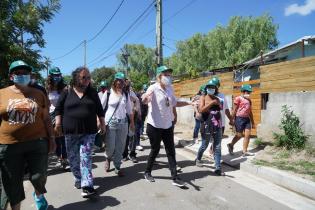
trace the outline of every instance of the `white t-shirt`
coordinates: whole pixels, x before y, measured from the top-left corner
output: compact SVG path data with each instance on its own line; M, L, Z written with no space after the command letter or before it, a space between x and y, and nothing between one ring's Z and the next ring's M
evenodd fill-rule
M60 94L59 95L58 91L54 91L56 90L50 92L49 91L48 96L50 103L49 113L55 112L54 111L57 104L57 102L59 98Z
M167 129L171 127L172 126L172 122L174 119L173 107L175 107L177 102L177 100L174 94L172 87L170 86L163 90L159 83L154 83L156 84L151 85L146 92L146 94L153 92L152 93L150 100L149 98L148 109L148 117L147 122L151 125L156 128Z
M227 102L227 101L224 94L222 93L218 93L217 97L218 96L222 101L223 99L223 109L221 111L221 120L222 118L221 122L223 123L221 123L224 128L225 125L225 116L226 118L225 114L225 110L228 109L229 109Z
M111 93L109 97L108 104L108 108L105 114L105 120L106 124L107 124L111 117L118 119L124 119L126 118L126 114L130 115L131 113L131 108L130 97L126 98L126 94L124 93L123 92L122 96L117 95L111 88ZM103 96L101 102L103 107L107 106L106 105L107 98L107 94L103 94ZM115 110L118 103L119 105L114 115L113 116L114 110ZM120 104L119 102L121 96L122 98L120 102Z

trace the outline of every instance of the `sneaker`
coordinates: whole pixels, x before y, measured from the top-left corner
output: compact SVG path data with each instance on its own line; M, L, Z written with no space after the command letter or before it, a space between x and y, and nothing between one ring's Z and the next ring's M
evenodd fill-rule
M108 172L110 171L110 160L107 158L106 157L105 164L105 171Z
M176 167L176 171L179 172L183 171L182 170L182 168L181 167L177 165Z
M233 148L233 146L229 143L228 145L227 143L228 150L230 155L234 155Z
M76 189L81 189L81 181L75 181L74 186Z
M47 210L48 208L48 203L43 194L42 194L38 196L34 193L36 192L33 192L33 197L35 202L36 208L38 210Z
M144 173L144 177L146 181L151 182L155 182L155 180L151 174L152 173L146 173L148 172Z
M218 176L225 176L225 173L223 172L219 169L215 170L214 173Z
M138 162L137 158L133 156L129 156L129 159L134 163L138 163Z
M143 147L141 145L137 145L139 146L136 146L136 150L141 151L143 151Z
M182 179L176 178L174 179L173 180L172 185L180 187L182 187L186 186L186 183L181 180Z
M244 153L243 151L242 156L243 157L250 156L254 156L255 154L254 153L246 152Z
M119 176L119 177L123 177L124 175L121 169L116 169L115 167L115 174Z
M63 170L67 170L68 169L68 165L69 165L67 160L65 159L61 159L61 165L63 169Z
M127 157L123 157L122 161L126 162L127 161L129 160L128 155Z
M88 198L93 195L97 193L96 192L94 188L92 187L84 187L82 188L82 192L81 194L83 198Z
M199 167L203 167L203 162L200 160L196 159L196 166Z

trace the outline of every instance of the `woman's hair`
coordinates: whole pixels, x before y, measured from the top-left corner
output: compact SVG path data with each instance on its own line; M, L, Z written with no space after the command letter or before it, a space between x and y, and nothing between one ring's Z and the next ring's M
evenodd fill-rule
M78 85L80 82L79 75L82 71L86 71L90 72L88 68L86 67L79 67L77 68L73 71L71 75L72 77L70 83L70 85L71 87L78 86Z
M54 90L54 87L53 76L49 74L47 78L45 83L45 87L48 93L49 92L50 92ZM63 91L62 90L66 87L66 83L65 85L64 81L62 77L61 79L57 84L57 89L56 89L59 94Z
M118 79L114 79L113 83L112 81L112 86L111 86L115 93L116 91L117 93L117 89L115 85L117 81L120 81ZM124 82L122 79L121 82Z

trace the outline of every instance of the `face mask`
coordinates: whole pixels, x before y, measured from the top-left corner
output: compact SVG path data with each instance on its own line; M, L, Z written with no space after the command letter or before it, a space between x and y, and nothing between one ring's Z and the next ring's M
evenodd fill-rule
M162 76L161 78L161 82L166 86L170 86L172 83L172 78L169 76Z
M250 98L250 94L244 94L243 96L246 98Z
M31 80L30 77L30 75L14 75L13 78L13 82L19 85L23 85L25 86L29 84Z
M207 89L207 94L210 95L214 95L215 93L215 89Z
M56 84L60 82L61 80L61 78L59 77L52 77L53 82Z

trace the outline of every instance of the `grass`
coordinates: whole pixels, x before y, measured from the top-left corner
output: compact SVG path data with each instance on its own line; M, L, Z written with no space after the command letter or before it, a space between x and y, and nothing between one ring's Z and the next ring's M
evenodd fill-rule
M289 154L285 153L282 153L280 156L283 158L279 158L279 154L278 154L277 158L276 158L271 162L264 160L255 159L254 162L254 164L264 166L274 167L282 170L291 171L300 174L307 175L311 176L313 181L315 181L315 163L313 162L308 161L304 160L292 161L287 160L284 158L282 157L286 157Z

